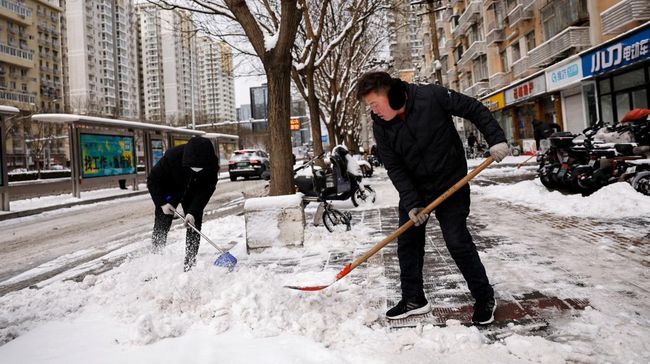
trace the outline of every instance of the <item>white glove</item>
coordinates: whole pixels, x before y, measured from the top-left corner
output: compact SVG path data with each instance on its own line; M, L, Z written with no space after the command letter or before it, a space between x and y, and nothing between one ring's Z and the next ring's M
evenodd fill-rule
M489 149L490 154L494 159L497 163L503 160L509 153L509 148L507 144L508 143L502 142L497 144L496 144Z
M419 226L426 222L429 218L429 214L423 214L419 216L417 216L419 212L423 210L423 208L414 208L412 209L408 212L409 218L413 221L415 226Z
M161 208L164 214L169 215L174 215L174 207L170 204L168 203L162 206L161 207Z
M194 216L190 214L186 214L185 217L184 225L186 228L190 228L190 226L195 226L195 220Z

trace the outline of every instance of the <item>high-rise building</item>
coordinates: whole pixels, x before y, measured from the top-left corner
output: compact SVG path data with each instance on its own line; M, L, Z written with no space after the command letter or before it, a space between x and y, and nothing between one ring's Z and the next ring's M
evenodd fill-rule
M199 108L200 86L198 81L196 37L196 30L189 13L181 10L165 10L152 4L141 3L136 6L140 28L139 36L142 49L141 59L144 108L144 115L146 120L161 122L172 125L186 125L192 121L193 114L198 116Z
M137 68L137 49L136 34L131 30L135 28L135 16L133 0L67 0L65 12L66 20L67 55L67 73L69 88L69 108L74 113L91 114L131 119L139 118L139 98Z
M215 41L208 37L199 37L197 48L198 70L198 74L200 82L200 108L202 117L208 122L223 121L234 121L237 117L235 108L234 83L232 50L226 43L219 41Z
M59 1L47 1L27 0L23 1L9 0L2 0L0 4L0 103L15 106L21 110L29 112L54 112L61 111L63 106L62 65L61 38L61 19L62 9L59 5Z

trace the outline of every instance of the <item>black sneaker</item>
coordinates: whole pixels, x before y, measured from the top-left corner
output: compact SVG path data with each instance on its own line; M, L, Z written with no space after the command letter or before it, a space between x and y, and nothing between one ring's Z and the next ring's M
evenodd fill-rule
M490 298L486 300L477 300L474 306L474 311L473 315L472 320L474 324L483 325L491 324L494 320L494 313L496 309L497 304L495 298Z
M426 314L431 311L431 307L427 300L420 302L413 301L409 301L402 299L396 306L387 311L386 316L389 319L400 319L408 317L412 315Z

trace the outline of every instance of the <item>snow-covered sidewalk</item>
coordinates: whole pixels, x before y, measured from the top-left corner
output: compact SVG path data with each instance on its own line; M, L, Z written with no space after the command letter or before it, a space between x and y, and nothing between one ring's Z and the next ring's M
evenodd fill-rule
M443 314L472 305L461 277L447 253L436 224L430 224L427 247L427 293L439 315L423 317L398 325L386 321L383 314L398 292L394 243L331 288L318 292L296 292L282 287L308 272L337 271L396 227L397 195L381 169L368 181L379 192L377 204L367 209L355 209L347 202L336 203L337 208L352 209L354 218L352 231L330 235L323 226L308 225L303 249L273 249L246 255L243 216L230 216L204 223L203 231L220 244L237 243L232 252L240 261L233 273L210 265L216 255L210 244L201 244L198 267L188 273L182 273L184 230L171 230L168 247L161 255L136 254L116 268L97 276L88 275L80 282L53 279L38 289L26 289L0 296L0 363L212 363L351 363L474 362L478 363L565 362L648 362L650 358L650 301L648 217L642 206L650 206L650 198L629 193L623 185L614 187L606 194L574 201L577 196L558 197L525 181L511 184L472 185L473 203L469 225L500 301L507 307L523 309L530 320L512 320L488 329L464 326L457 320L439 321ZM510 174L532 174L497 165L487 170L483 178L501 181ZM583 204L591 209L590 220L571 213L572 207ZM524 306L531 302L565 302L568 308ZM634 210L621 219L620 210ZM315 206L307 207L309 222Z

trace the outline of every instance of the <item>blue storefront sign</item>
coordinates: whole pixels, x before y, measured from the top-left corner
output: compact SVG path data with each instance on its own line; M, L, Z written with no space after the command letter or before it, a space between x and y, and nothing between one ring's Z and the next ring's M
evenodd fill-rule
M563 62L557 65L548 68L545 73L547 86L547 91L549 92L571 86L581 81L583 77L582 66L581 60L577 57L570 61Z
M589 52L581 56L583 72L584 77L588 77L605 74L622 67L642 61L650 58L650 26L647 26L642 29L620 39Z

